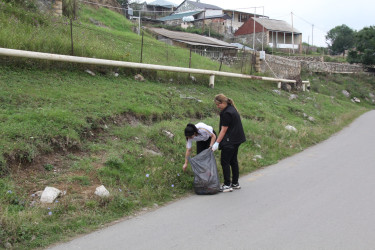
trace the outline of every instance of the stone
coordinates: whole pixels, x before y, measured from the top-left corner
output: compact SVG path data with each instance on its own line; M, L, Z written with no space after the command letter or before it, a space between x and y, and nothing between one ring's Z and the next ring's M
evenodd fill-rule
M196 82L197 81L195 77L194 76L190 76L190 80L193 82Z
M353 96L352 101L356 103L360 103L361 102L359 98L355 97L354 98Z
M284 91L291 92L292 88L290 84L286 83L283 83L282 86L281 86Z
M253 161L257 161L257 159L262 159L264 158L260 155L256 155L253 157Z
M289 130L287 131L297 132L297 129L294 127L290 125L286 125L288 126L285 126L285 129Z
M153 150L148 149L144 149L144 152L147 154L155 156L161 156L163 155L159 152L157 152Z
M348 91L344 90L342 90L342 94L348 98L350 97L350 93Z
M297 99L299 97L297 95L293 94L292 94L289 96L289 100Z
M100 185L102 186L97 187L94 194L98 196L103 198L104 197L108 197L110 194L108 190L103 186L105 185Z
M93 76L95 76L95 73L91 71L88 69L86 69L85 72Z
M184 99L188 99L198 101L196 102L201 102L203 101L199 99L191 96L187 96L182 94L180 94L180 98Z
M11 249L12 247L11 243L7 242L4 244L5 249Z
M47 186L44 190L41 196L41 200L40 198L41 203L53 203L56 198L61 194L61 191L58 189L53 187L49 187Z
M281 95L281 91L276 89L275 89L271 91L273 91L273 92L279 95Z
M310 122L314 122L315 120L315 118L311 116L309 116L308 119Z
M372 98L374 98L375 96L373 93L369 93L369 97Z
M168 137L171 139L173 139L174 136L175 135L170 132L166 130L161 131Z
M137 82L138 81L142 82L145 81L144 77L142 75L138 74L137 75L136 74L134 78Z

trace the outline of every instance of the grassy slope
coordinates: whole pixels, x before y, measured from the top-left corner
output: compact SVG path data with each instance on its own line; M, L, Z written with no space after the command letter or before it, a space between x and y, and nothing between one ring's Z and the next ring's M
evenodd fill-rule
M123 74L117 78L110 74L99 74L94 77L83 72L83 70L75 65L47 64L34 61L13 61L11 64L0 63L0 127L1 170L11 172L0 179L0 244L9 243L20 248L39 248L81 232L84 232L145 207L153 207L191 192L193 172L181 173L186 143L182 132L186 123L201 121L214 126L218 130L218 112L212 100L217 93L224 93L234 99L243 119L248 141L241 146L239 155L242 174L270 164L325 139L372 106L364 100L360 105L354 104L340 94L342 89L347 89L360 98L368 96L368 92L373 91L374 79L363 75L354 79L349 76L304 76L310 78L314 92L298 93L298 99L289 100L289 94L284 92L280 96L272 91L276 85L259 81L217 78L215 89L207 88L208 79L203 77L196 83L178 82L188 76L162 73L163 79L173 78L174 82L153 80L161 75L154 76L145 82L137 82ZM117 38L130 37L133 34L121 32L121 25L126 21L116 22L111 18L112 24L103 17L111 13L101 8L98 13L85 10L82 20L95 13L95 18L113 28L100 30L101 35L91 46L108 50L104 37L118 37L110 41L123 46ZM45 207L36 202L37 198L30 196L48 185L67 191L67 195L58 199L58 202ZM97 49L91 49L90 38L82 51L82 55L121 59L122 54L110 51L100 54ZM100 199L92 195L97 186L104 184L113 195L109 199ZM204 67L214 68L218 66L206 59L197 58ZM58 53L69 53L69 42L65 42ZM288 132L284 128L288 123L298 129L297 133ZM176 135L171 139L163 133L165 129ZM22 43L25 49L30 49L21 36L18 44ZM263 159L253 161L254 155L262 155ZM154 58L165 50L155 50ZM311 122L304 116L312 116L316 121ZM91 27L93 34L98 34L96 27ZM46 49L40 40L39 50ZM174 50L177 53L186 53L186 51ZM148 149L161 155L154 155ZM21 159L23 164L15 164ZM14 165L6 165L5 160ZM180 61L178 57L170 60ZM5 46L2 39L0 46ZM31 27L31 33L36 31Z

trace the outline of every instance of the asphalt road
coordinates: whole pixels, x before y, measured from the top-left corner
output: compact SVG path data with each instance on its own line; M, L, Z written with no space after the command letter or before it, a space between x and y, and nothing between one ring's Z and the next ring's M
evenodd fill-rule
M129 219L61 245L55 246L51 249L211 249L338 249L375 249L375 111L370 111L356 120L342 131L323 142L276 164L254 172L240 178L241 190L210 196L200 196L194 195L147 213Z

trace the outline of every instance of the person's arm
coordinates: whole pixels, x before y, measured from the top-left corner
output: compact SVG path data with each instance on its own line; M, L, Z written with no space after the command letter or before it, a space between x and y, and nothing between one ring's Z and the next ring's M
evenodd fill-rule
M223 139L228 129L228 126L222 126L218 137L216 141L216 142L220 143Z
M223 139L228 129L228 126L221 126L221 129L218 137L216 141L212 147L212 151L216 151L218 148L219 144Z
M185 158L185 162L183 166L183 171L187 171L186 170L188 163L188 158L190 155L192 151L192 148L188 148L186 149Z
M216 140L216 135L213 133L212 132L211 137L210 147L212 147Z

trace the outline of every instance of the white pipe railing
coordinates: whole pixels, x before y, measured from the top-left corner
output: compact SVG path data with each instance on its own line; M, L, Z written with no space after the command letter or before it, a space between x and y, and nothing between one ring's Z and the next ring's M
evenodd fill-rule
M87 64L112 66L117 67L135 68L144 69L165 71L185 73L201 74L210 75L209 87L214 87L214 77L217 76L233 77L240 78L261 80L268 81L290 83L296 83L296 80L280 79L274 78L240 74L236 73L223 72L219 71L197 69L178 67L168 66L149 64L129 62L101 59L82 57L63 55L29 51L10 49L4 48L0 48L0 55L5 56L19 57L37 59L38 59L67 62ZM307 83L309 81L303 81L303 84Z

